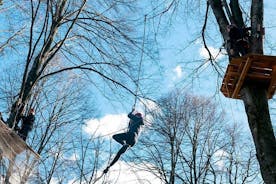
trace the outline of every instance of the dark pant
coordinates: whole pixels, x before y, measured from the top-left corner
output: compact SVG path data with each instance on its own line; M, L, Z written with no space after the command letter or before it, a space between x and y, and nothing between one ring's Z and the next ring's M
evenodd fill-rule
M126 152L124 151L128 151L126 150L131 146L127 144L123 145L122 147L118 152L110 164L103 172L106 173L108 172L109 168L115 164L119 159L122 154Z
M136 142L136 138L135 133L132 133L128 132L126 133L122 133L113 135L113 139L117 141L118 143L123 144L121 145L127 144L131 146L133 146Z
M116 163L122 154L126 152L128 148L132 147L136 142L136 137L137 137L135 133L128 132L126 133L122 133L113 135L113 139L115 140L122 145L123 145L121 149L118 152L113 160L110 164L110 165L102 172L107 173L110 167Z
M24 126L19 130L18 135L25 141L28 135L28 133L32 130L28 127L24 127Z
M248 53L249 45L247 41L242 39L239 39L241 40L238 40L231 42L230 46L231 44L230 49L231 49L235 52L230 54L234 57L238 57L246 55Z

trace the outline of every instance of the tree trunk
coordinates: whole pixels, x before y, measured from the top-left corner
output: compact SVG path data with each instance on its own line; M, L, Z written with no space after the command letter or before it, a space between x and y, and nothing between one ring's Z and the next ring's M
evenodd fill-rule
M267 92L265 87L261 84L255 83L249 84L244 84L240 92L242 100L243 100L248 119L248 122L254 142L256 151L257 158L259 163L262 176L265 183L270 184L276 184L276 142L270 117L268 105ZM263 18L263 0L252 0L251 11L251 35L249 43L251 47L249 53L263 54L263 40L262 36ZM210 0L208 1L212 8L218 24L220 28L221 33L225 42L227 37L222 29L226 29L225 23L226 23L225 19L226 15L222 11L222 6L219 0ZM232 5L231 9L234 10L233 6L235 3L237 5L238 0L231 0ZM235 17L238 18L239 12L240 11L236 5L234 9L238 12ZM236 21L242 22L242 20L238 20Z
M262 176L265 183L270 184L276 184L276 144L271 121L269 111L267 100L266 91L259 86L255 85L249 85L244 87L241 91L241 93L247 115L249 125L254 142L256 150L257 156L260 166Z
M254 142L258 161L260 166L261 173L264 181L268 184L276 184L276 141L269 112L267 94L266 88L263 85L256 83L252 84L248 84L243 86L241 93L247 115L249 125ZM251 26L252 30L251 43L251 53L263 54L263 41L262 34L261 30L263 26L263 0L252 0L251 11Z
M22 90L20 95L19 96L17 101L13 104L9 118L7 120L7 124L8 124L10 128L14 128L18 123L20 120L20 115L22 115L24 111L26 104L27 104L32 92L34 86L37 82L38 76L38 71L40 71L41 65L42 65L40 60L38 59L39 57L36 58L35 63L32 67L27 76L27 78L26 82L22 84L21 88Z
M45 69L45 67L49 61L49 57L51 50L51 46L57 33L58 29L58 23L54 23L51 28L51 30L49 36L45 45L40 52L36 57L32 66L30 66L30 70L28 73L28 66L25 70L25 73L22 80L22 83L18 99L13 105L11 111L9 118L7 119L7 123L9 127L14 128L18 123L20 119L20 114L21 116L24 111L25 107L33 91L33 89L37 82L39 77L39 75L41 75ZM31 61L27 61L27 63L29 62Z

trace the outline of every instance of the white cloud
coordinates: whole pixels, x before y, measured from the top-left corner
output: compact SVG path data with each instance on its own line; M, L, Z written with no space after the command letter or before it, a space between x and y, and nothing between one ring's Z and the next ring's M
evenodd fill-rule
M158 175L157 170L153 175L154 170L154 166L148 163L146 164L137 164L130 162L119 161L114 165L112 166L107 174L107 177L105 178L107 183L115 184L126 184L124 183L131 184L149 183L154 184L161 184L165 183L160 180L160 179L155 176ZM151 172L146 171L141 168L147 168L147 170L151 170ZM99 180L99 183L101 183L101 180ZM148 168L152 168L153 169L148 169Z
M121 161L119 160L116 164L111 167L106 175L102 175L104 167L96 173L97 175L92 182L96 182L94 181L97 180L96 183L100 183L119 184L139 184L143 183L158 184L165 184L157 177L159 174L158 172L154 170L155 166L149 163L140 164L136 164L132 162L127 162ZM72 180L68 181L68 183L66 184L80 183L80 181L79 181L74 178ZM56 184L56 182L54 183L50 183L52 184ZM83 184L86 182L82 182Z
M227 152L221 149L219 150L214 153L215 159L215 164L219 170L223 171L224 169L225 171L225 160L229 155Z
M163 82L167 83L165 84L167 88L170 88L174 86L175 84L176 83L180 81L183 77L185 75L185 71L183 69L180 65L176 65L171 68L167 68L166 73L165 71L165 76L166 80Z
M176 76L177 80L178 79L182 77L182 69L180 65L179 65L175 67L173 71L175 72Z
M80 158L78 154L75 153L73 154L69 157L67 159L70 161L76 161Z
M149 111L155 111L160 109L158 105L158 103L157 105L154 101L146 99L142 99L140 103L139 104L138 109L139 107L138 111L139 109L142 113L142 109L146 108L148 112Z
M99 137L101 136L111 138L114 133L118 133L120 131L124 132L123 131L128 125L128 119L127 114L109 114L99 119L92 119L87 121L83 129L86 133L92 136Z
M53 177L50 181L50 184L58 184L59 182L57 178Z
M69 180L67 184L81 184L79 183L84 184L85 184L85 181L81 182L75 178L74 178L70 180Z
M224 171L225 169L225 164L224 160L218 160L215 164L217 167L219 171Z
M223 158L228 157L229 154L225 151L221 149L217 151L214 153L215 158L216 157Z
M220 52L219 49L217 49L211 46L208 47L208 48L211 53L214 58L215 56L215 59L221 59L224 55L222 53L218 53ZM199 51L200 56L204 58L209 58L209 56L208 52L205 48L205 47L202 46Z
M98 119L91 119L85 122L85 124L83 128L84 132L88 134L97 138L98 137L109 138L109 139L116 133L123 132L127 129L129 120L127 114L122 113L124 114L108 114ZM159 110L159 109L158 105L154 102L150 100L144 99L143 98L139 104L138 104L136 109L135 111L141 112L145 121L145 124L149 124L152 120L151 112L155 111ZM145 114L145 108L147 113Z
M82 184L86 184L85 181L81 182L77 179L75 178L70 179L67 183L68 184L77 184L81 183ZM57 178L53 177L50 182L50 184L60 184L61 180L60 182Z
M160 107L153 101L146 99L142 99L140 103L139 103L137 108L140 113L141 111L143 115L144 113L144 123L148 126L150 126L153 122L152 113L155 113L160 111ZM146 114L145 114L144 110L142 109L146 109Z

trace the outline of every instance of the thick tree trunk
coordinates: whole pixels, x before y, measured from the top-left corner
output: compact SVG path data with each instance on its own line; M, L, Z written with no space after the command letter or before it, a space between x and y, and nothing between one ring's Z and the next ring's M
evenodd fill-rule
M231 0L229 5L230 5L231 10L233 18L234 19L237 26L241 28L245 27L245 26L242 16L242 12L239 6L239 1L237 0Z
M276 184L276 142L271 120L269 112L267 95L266 88L261 84L256 83L250 84L244 84L241 90L241 96L244 104L248 119L248 122L254 142L256 151L257 158L259 162L261 172L264 182L268 184ZM263 0L252 0L251 11L251 26L250 49L249 53L263 54L263 40L262 36L263 18ZM224 29L226 29L226 16L222 9L221 1L217 0L210 0L208 1L212 8L224 40L226 42L227 36ZM238 6L238 0L231 0L230 6L233 14L236 19L243 19L240 15L240 10ZM243 20L236 20L239 24L243 24Z
M264 181L268 184L276 184L276 141L269 112L267 94L266 88L263 85L256 83L252 84L248 84L244 85L241 91L242 97L247 115L249 125L254 142L258 161L260 166L261 173ZM252 31L251 38L251 53L263 54L263 43L262 32L261 30L263 26L263 0L252 0L251 11L251 27Z
M262 176L265 183L270 184L276 184L276 143L269 112L268 103L266 94L266 90L262 89L262 87L256 85L252 86L247 86L242 88L241 93L247 115L249 125L254 142Z
M20 115L24 112L25 107L33 91L33 89L36 84L38 80L39 75L41 75L45 69L46 66L49 61L50 54L51 50L51 46L57 33L58 29L58 23L53 23L49 36L45 45L42 49L40 53L35 58L32 66L30 66L30 70L28 73L28 66L25 70L25 73L22 80L22 83L18 99L13 105L11 111L10 115L6 123L10 126L9 127L13 128L18 124ZM27 63L29 62L31 61L27 61Z
M208 0L208 2L212 9L218 24L219 24L220 31L222 36L223 36L224 41L227 41L228 39L227 25L229 25L229 22L225 14L223 9L222 2L219 0Z
M28 76L26 82L24 83L23 84L21 88L23 89L17 101L13 104L9 118L7 120L7 124L8 124L10 128L14 128L18 123L20 119L19 117L23 114L25 107L28 102L29 98L31 95L33 88L37 81L38 76L37 74L41 66L40 61L36 60L35 59L35 63L30 71L27 76Z

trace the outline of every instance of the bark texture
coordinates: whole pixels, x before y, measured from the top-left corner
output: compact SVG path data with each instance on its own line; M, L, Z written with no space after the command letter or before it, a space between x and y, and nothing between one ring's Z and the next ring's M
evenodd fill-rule
M269 111L268 104L267 93L266 89L262 84L258 83L251 84L244 84L240 92L243 100L246 112L248 118L248 122L254 142L256 151L256 155L259 162L261 172L264 182L268 184L276 184L276 142ZM263 0L252 0L251 9L251 36L249 41L250 45L249 53L263 54L263 40L262 36L263 18ZM208 1L212 8L214 14L217 20L224 41L227 41L227 33L225 33L227 21L227 17L223 11L223 7L221 1L215 0L210 0ZM243 26L244 22L242 18L238 0L231 0L230 4L232 15L239 26ZM228 17L229 21L231 19Z
M241 93L248 119L249 126L251 131L255 146L257 155L256 155L259 163L262 176L265 183L270 184L276 184L276 145L275 138L271 121L269 111L267 100L267 95L265 90L261 86L255 85L248 85L242 88Z

